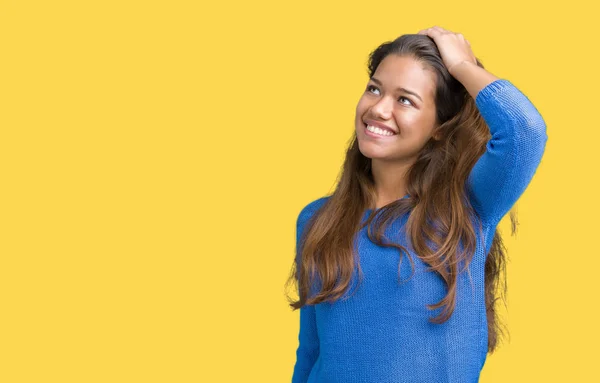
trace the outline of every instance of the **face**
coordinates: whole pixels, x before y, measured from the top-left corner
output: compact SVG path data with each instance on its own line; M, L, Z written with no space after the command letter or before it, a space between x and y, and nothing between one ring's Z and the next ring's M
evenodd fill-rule
M367 84L366 88L357 105L355 123L357 138L361 153L370 159L399 160L410 160L415 158L421 149L430 138L436 126L435 117L436 112L434 99L436 82L435 75L432 71L423 69L423 64L410 57L402 57L391 54L384 58ZM368 131L367 124L387 129ZM394 131L390 136L388 130Z

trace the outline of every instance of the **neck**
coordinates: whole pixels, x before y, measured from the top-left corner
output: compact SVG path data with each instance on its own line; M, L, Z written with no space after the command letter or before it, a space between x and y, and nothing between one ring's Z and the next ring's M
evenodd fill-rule
M376 204L376 208L379 208L404 197L407 193L406 186L406 178L405 176L412 163L402 162L390 162L372 159L371 166L371 170L375 185L377 199Z

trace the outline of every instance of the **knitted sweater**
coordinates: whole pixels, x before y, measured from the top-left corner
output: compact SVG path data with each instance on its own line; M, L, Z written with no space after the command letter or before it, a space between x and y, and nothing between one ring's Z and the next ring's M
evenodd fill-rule
M485 153L479 158L468 177L469 195L472 204L482 221L484 235L478 236L476 252L469 266L471 278L464 272L458 276L455 312L444 324L430 323L428 318L438 315L442 309L429 310L424 305L436 303L445 296L447 289L443 280L437 273L424 271L427 266L407 247L414 262L414 275L405 284L397 284L399 253L397 249L377 246L368 239L365 227L357 235L357 249L364 278L356 289L356 272L350 289L354 294L336 302L302 306L300 310L300 326L292 382L326 383L470 383L477 382L487 356L488 334L484 290L484 265L497 225L522 194L532 179L544 153L547 137L545 121L528 98L506 79L499 79L489 84L477 94L475 102L491 133ZM308 203L297 216L296 263L301 235L308 220L327 200L327 196ZM408 259L403 259L400 269L401 280L406 281L413 270ZM398 233L407 219L396 220L388 227L391 233ZM386 237L408 247L405 237L389 237L386 230ZM364 221L373 210L366 210Z

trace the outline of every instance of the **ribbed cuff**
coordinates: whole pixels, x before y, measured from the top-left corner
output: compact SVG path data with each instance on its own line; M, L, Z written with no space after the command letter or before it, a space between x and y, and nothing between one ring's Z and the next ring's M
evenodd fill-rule
M514 87L514 86L509 80L505 79L498 79L487 85L482 89L478 93L475 100L477 106L480 107L482 103L484 103L498 93L507 88Z

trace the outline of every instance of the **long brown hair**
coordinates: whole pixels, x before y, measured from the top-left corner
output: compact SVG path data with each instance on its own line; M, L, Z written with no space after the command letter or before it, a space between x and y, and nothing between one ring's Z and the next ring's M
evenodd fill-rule
M365 209L374 209L376 198L375 186L371 171L371 160L360 152L355 132L350 142L339 181L334 192L307 222L286 287L293 282L298 290L299 300L290 300L293 310L305 305L336 301L348 291L355 265L362 276L362 271L354 255L354 235L367 224L369 239L380 246L397 248L400 253L400 263L405 252L414 268L413 262L406 248L399 244L385 241L383 234L391 221L410 212L405 228L411 248L433 271L439 273L447 285L447 294L440 302L426 305L430 309L443 308L439 316L429 319L434 323L442 323L449 319L454 310L456 301L457 273L467 269L475 251L477 230L482 230L481 222L468 197L467 180L472 168L486 149L486 145L491 136L489 128L480 114L473 98L459 81L452 77L443 63L439 50L431 38L423 35L402 35L393 41L383 43L368 56L368 75L372 77L381 61L389 54L409 56L418 60L434 71L437 79L435 101L439 135L438 140L430 139L424 146L406 176L408 196L377 209L365 222L361 223ZM506 251L497 228L485 264L485 296L488 332L488 352L493 352L503 331L496 308L496 301L502 299L506 305ZM516 233L516 214L514 210L510 212L512 235ZM310 297L317 279L320 286L319 292ZM457 270L462 262L464 269ZM478 59L476 64L483 68Z

